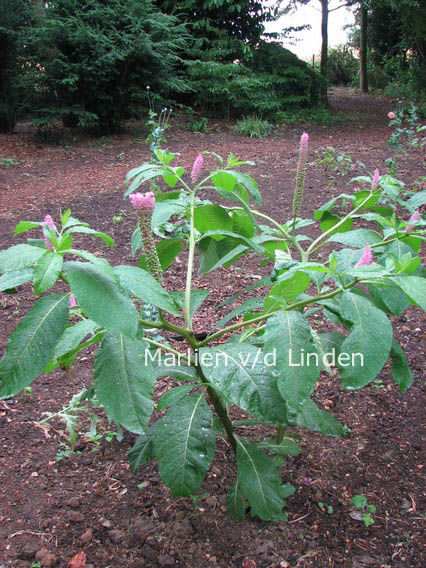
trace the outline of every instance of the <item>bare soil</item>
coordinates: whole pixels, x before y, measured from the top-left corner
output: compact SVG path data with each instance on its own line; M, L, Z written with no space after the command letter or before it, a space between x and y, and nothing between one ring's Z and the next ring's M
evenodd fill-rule
M68 456L57 452L66 449L67 437L62 423L56 420L46 432L37 423L46 413L60 410L78 390L90 384L92 357L90 352L73 366L72 375L57 371L34 382L31 389L12 400L0 401L0 568L41 566L119 568L178 566L195 568L412 567L426 567L424 539L424 363L425 331L422 311L412 307L404 315L392 318L397 337L406 352L414 375L413 387L401 395L386 365L376 382L358 392L344 392L337 380L324 376L316 389L315 400L351 429L351 436L340 440L301 430L303 453L288 458L281 475L298 489L288 500L289 523L267 523L252 518L238 524L226 515L225 496L233 474L233 458L225 442L220 442L214 464L196 498L174 498L162 484L154 463L140 468L135 477L129 470L127 455L135 436L126 433L122 441L91 440L82 433ZM23 240L12 235L15 224L22 219L42 220L47 213L58 219L59 208L72 207L73 215L112 235L117 245L112 252L95 242L92 249L116 263L132 262L129 239L135 223L128 203L122 198L122 185L126 172L149 157L141 125L134 125L120 135L96 140L76 131L58 129L47 142L37 142L29 124L20 125L15 135L0 135L0 156L18 159L19 165L0 169L0 247L4 249ZM181 153L181 162L188 168L202 148L225 156L230 152L257 163L252 173L259 182L264 197L263 210L284 220L290 216L299 136L305 129L309 131L311 154L304 205L307 217L321 203L343 190L343 181L332 184L314 163L320 151L330 145L365 163L368 170L384 169L383 161L391 154L386 142L390 134L387 116L393 102L387 99L338 89L330 94L331 108L345 112L346 120L329 124L283 126L265 140L241 139L223 122L213 123L210 133L192 133L179 128L179 117L167 134L167 147ZM212 289L197 319L197 330L206 332L218 313L216 305L237 290L255 281L263 272L254 261L196 279L199 287ZM0 355L18 321L27 313L33 302L31 286L25 286L17 296L0 294ZM411 188L418 176L424 174L422 152L414 151L401 163L400 176ZM376 507L375 524L367 528L354 514L350 498L361 493ZM184 257L166 275L169 288L182 289ZM158 383L157 396L170 389L170 379ZM97 424L100 433L113 429L104 420ZM121 216L123 221L112 223L113 216ZM82 432L90 427L85 419Z

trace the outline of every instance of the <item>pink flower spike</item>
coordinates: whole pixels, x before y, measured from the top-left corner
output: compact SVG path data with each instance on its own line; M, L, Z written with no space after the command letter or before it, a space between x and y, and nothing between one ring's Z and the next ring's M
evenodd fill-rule
M419 211L414 211L416 212L412 214L409 220L409 222L415 222L419 220L420 215ZM406 227L405 231L408 232L414 229L415 227L415 225L410 224Z
M56 230L56 226L54 222L52 217L50 215L46 215L44 219L44 224L46 225L53 230Z
M366 245L358 262L356 263L355 268L372 264L374 261L374 259L371 247L368 245Z
M200 173L203 166L204 159L202 154L199 153L194 162L191 173L191 179L194 184L198 178Z
M129 198L133 207L136 211L143 210L148 210L153 211L155 204L155 196L153 192L147 192L143 194L138 192L130 195Z
M380 173L379 169L376 168L374 172L373 178L372 180L371 189L373 190L377 188L379 180L380 180Z
M77 302L74 294L72 293L71 292L69 299L69 306L70 308L75 307L77 306Z
M309 141L309 137L308 133L304 132L301 136L300 141L300 149L302 152L306 152L308 148Z
M46 215L43 222L43 225L49 227L52 231L56 231L56 226L54 222L52 217L50 215ZM47 248L51 250L53 250L53 246L49 239L45 235L44 237L44 242Z
M396 116L394 112L390 111L387 116L388 116L388 118L392 120L395 119Z

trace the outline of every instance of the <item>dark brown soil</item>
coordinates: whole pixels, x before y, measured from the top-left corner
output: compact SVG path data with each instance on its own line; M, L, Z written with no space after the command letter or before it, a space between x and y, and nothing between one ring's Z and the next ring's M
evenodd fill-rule
M0 567L36 567L36 553L41 566L119 568L170 566L238 568L335 567L426 567L426 556L422 543L424 524L424 395L424 323L422 311L413 308L393 320L397 337L407 354L414 376L414 385L401 395L386 366L374 384L356 392L345 392L336 381L324 376L315 393L316 400L352 430L351 437L340 440L302 431L302 455L289 457L282 471L283 479L296 485L297 491L288 501L289 523L267 523L252 519L238 524L225 514L225 495L233 474L232 455L223 441L219 446L215 461L196 499L173 497L160 481L155 465L142 466L135 477L130 473L126 455L134 438L126 433L122 442L92 441L82 433L70 456L59 454L67 440L62 422L54 421L50 430L44 430L36 423L48 412L58 411L79 390L90 383L91 353L74 365L72 375L57 372L34 381L31 391L0 403ZM0 156L19 159L19 165L0 169L0 232L2 249L21 241L11 235L18 220L42 220L47 212L57 219L59 208L72 207L73 215L110 234L117 240L113 253L93 242L98 251L116 263L132 262L129 241L134 222L127 202L122 199L122 185L126 171L148 158L143 131L133 130L112 138L95 140L72 131L58 132L62 145L36 143L30 126L22 124L15 135L0 136ZM346 113L348 120L333 124L286 126L265 140L242 139L220 122L208 134L190 133L174 125L167 135L169 149L181 152L181 160L188 168L202 148L224 155L230 152L256 162L253 174L264 192L263 210L282 220L290 216L298 140L304 128L310 133L312 167L319 151L329 145L364 162L370 172L391 155L386 143L390 133L387 115L393 104L387 99L340 90L330 94L331 106ZM212 278L198 277L198 286L213 289L197 321L198 330L205 330L217 314L216 303L254 280L262 273L255 261L236 268L216 271ZM30 286L15 296L0 294L0 355L17 323L34 301ZM306 214L344 188L341 180L331 185L320 169L309 168L305 198ZM410 188L419 175L424 175L421 151L414 151L401 163L400 176ZM354 514L350 498L361 493L376 507L375 524L367 528ZM167 275L167 286L183 289L183 261ZM158 395L170 388L168 379L159 382ZM98 423L98 432L112 429L105 421ZM112 224L113 215L122 215L123 221ZM83 433L90 427L85 419Z

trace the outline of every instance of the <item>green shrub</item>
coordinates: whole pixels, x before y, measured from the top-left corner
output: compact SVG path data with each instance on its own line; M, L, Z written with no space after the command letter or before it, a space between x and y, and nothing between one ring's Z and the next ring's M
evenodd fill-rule
M272 130L272 126L270 122L255 115L244 117L238 121L234 127L234 131L238 134L243 136L247 136L251 138L262 138L268 136Z
M274 43L261 42L258 48L245 61L230 63L223 63L215 61L187 61L188 83L193 92L191 105L201 108L204 113L208 112L228 116L260 115L272 119L281 111L293 108L307 107L318 103L320 79L316 73L289 51Z
M359 62L353 55L347 46L338 46L338 47L330 49L328 53L328 80L331 85L340 85L347 86L353 83L355 77L359 66Z

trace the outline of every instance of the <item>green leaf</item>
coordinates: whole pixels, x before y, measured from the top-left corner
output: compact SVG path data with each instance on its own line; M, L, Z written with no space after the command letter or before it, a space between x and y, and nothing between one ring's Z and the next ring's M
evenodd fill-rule
M135 336L138 328L138 314L132 302L126 295L122 293L115 281L109 277L96 266L88 263L74 262L67 262L64 266L64 270L70 284L72 291L75 295L80 306L90 319L109 330L131 336Z
M312 431L318 431L325 435L336 436L342 436L346 435L347 431L334 417L333 415L321 409L309 398L303 405L299 412L294 417L295 423Z
M157 405L157 411L165 410L164 409L174 405L193 389L195 385L184 385L175 387L168 391L163 395L159 398Z
M108 277L115 280L115 277L112 266L109 263L105 258L99 257L94 254L84 250L70 249L68 252L91 263L97 267L97 269L104 273Z
M206 377L227 400L266 422L287 424L287 408L278 391L276 378L273 374L276 369L274 365L274 353L265 351L248 344L226 344L200 350L200 363Z
M341 218L337 215L325 212L322 218L320 223L320 227L323 232L326 232L336 225L341 221ZM353 224L352 218L348 218L343 224L338 227L333 231L329 234L332 235L338 233L342 233L346 232L350 230Z
M305 318L300 312L292 311L281 311L269 319L266 325L265 336L265 352L276 352L276 366L274 370L277 376L278 387L282 397L296 413L310 396L312 392L320 370L318 355L312 340L311 330Z
M355 229L357 230L352 230L345 233L337 233L331 236L329 239L330 242L335 242L347 246L353 247L358 249L363 248L367 245L371 245L379 243L384 239L378 232L370 230L364 229Z
M172 188L175 187L179 180L182 176L184 172L184 168L182 167L177 167L175 168L170 168L171 171L163 176L163 180L168 186Z
M0 274L33 266L44 253L46 249L25 244L19 244L4 250L0 251Z
M426 204L426 190L425 190L418 192L412 196L408 199L407 204L412 208L413 212L421 207L421 206Z
M154 459L154 436L156 428L161 419L151 425L146 434L142 434L137 438L135 443L128 453L131 472L135 474L140 465L146 464Z
M251 297L242 304L230 312L214 325L217 328L223 327L227 322L235 317L250 311L261 308L264 302L263 298L259 297Z
M146 302L154 305L178 317L181 315L169 293L164 289L150 273L140 268L125 265L121 265L114 268L114 272L118 276L121 286L126 290Z
M398 315L405 311L409 304L409 302L405 294L398 288L392 286L368 285L366 286L375 305L384 312L395 315Z
M391 370L394 381L398 384L402 392L406 391L411 385L413 379L411 370L404 352L398 342L394 338L390 352L390 356L392 360Z
M297 444L292 440L284 438L280 443L276 443L276 442L272 440L268 440L258 443L257 447L264 449L272 453L280 455L297 455L301 453L301 450L298 444Z
M254 445L247 441L237 437L237 460L238 480L240 488L240 493L246 497L251 507L251 514L255 515L264 520L285 520L286 516L283 512L283 508L286 504L281 495L281 491L282 481L275 466L270 458L261 450Z
M262 201L261 195L259 191L257 182L249 175L245 173L239 171L231 170L226 171L231 174L236 180L238 184L244 186L251 194L253 198L257 203L261 203Z
M366 385L377 376L388 358L392 342L393 333L391 324L386 315L375 307L369 300L355 293L345 291L341 297L340 308L343 318L353 323L350 335L343 342L338 360L338 364L344 388L356 389Z
M162 270L166 270L173 262L182 250L182 239L177 238L175 239L164 239L160 241L156 244L156 248ZM144 270L148 271L148 269L145 255L141 255L139 262L139 267ZM143 247L141 239L139 248Z
M152 229L167 222L174 215L180 215L184 213L186 209L186 207L180 199L171 199L163 201L156 201L151 221L151 227Z
M401 276L397 276L390 279L408 296L412 303L414 303L423 309L423 311L426 311L426 279L421 277L415 276L409 276L405 277Z
M278 278L278 284L272 288L265 299L265 311L269 311L267 299L275 300L277 302L271 302L271 304L279 303L277 304L285 304L293 302L298 296L307 290L311 282L309 275L305 272L300 271L293 273L286 273Z
M105 408L107 416L116 423L135 433L142 433L146 431L150 417L154 408L153 394L155 383L155 376L149 359L146 355L147 344L143 341L120 334L107 333L100 347L95 356L94 377L94 387L97 398Z
M42 227L44 223L40 222L34 222L22 221L16 225L14 233L15 236L37 227Z
M125 192L124 197L128 196L139 188L144 182L156 177L169 174L169 172L167 168L163 166L155 164L145 163L140 166L129 171L126 176L125 180L125 184L128 184L132 180L133 180Z
M114 239L105 233L83 226L73 226L69 231L69 233L75 233L90 234L102 239L106 245L107 244L111 249L114 245Z
M198 309L209 293L209 290L199 289L201 290L191 290L190 303L190 316L191 318ZM182 310L184 309L185 295L185 291L174 291L170 293L170 294L176 303Z
M54 353L53 360L55 361L78 346L86 336L94 332L99 327L96 323L89 319L85 319L80 321L74 325L67 328L57 343Z
M20 322L11 336L3 358L0 363L0 398L8 398L15 395L34 380L44 369L50 360L57 342L63 333L68 320L69 310L69 294L52 294L38 300L32 309Z
M243 521L245 517L248 504L243 494L242 495L240 484L238 476L231 486L228 492L226 500L227 510L228 514L236 521Z
M231 261L247 250L248 247L238 243L237 239L233 238L225 238L219 241L216 240L210 237L206 237L199 241L197 245L199 250L200 261L199 264L199 273L206 273L218 268L226 263Z
M227 171L223 170L216 170L216 172L211 178L214 185L219 188L223 189L227 191L232 191L236 183L236 179L232 174Z
M24 268L18 270L7 272L0 277L0 292L11 289L15 287L19 286L31 280L33 275L33 268Z
M214 230L221 230L221 229L232 232L233 223L231 218L223 207L216 205L205 205L200 207L196 207L194 211L194 224L196 229L201 233Z
M39 258L35 265L33 274L34 286L34 290L36 294L40 294L51 288L58 278L61 273L63 265L63 257L60 255L50 250L46 250L44 254Z
M155 432L154 447L162 480L176 496L186 496L191 494L200 486L213 459L214 455L216 440L215 434L211 427L212 414L202 393L187 396L177 402L160 421Z
M153 361L154 367L154 372L157 378L166 377L173 377L182 380L190 381L195 382L197 381L196 369L189 365L160 365Z
M351 500L352 505L357 508L364 508L367 504L367 498L363 495L355 495Z

